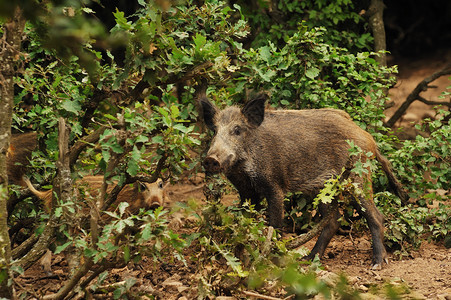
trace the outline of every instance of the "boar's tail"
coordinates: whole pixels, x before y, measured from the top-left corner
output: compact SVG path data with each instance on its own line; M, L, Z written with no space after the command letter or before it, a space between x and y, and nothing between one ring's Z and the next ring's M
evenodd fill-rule
M51 207L52 195L53 189L45 191L40 191L36 190L30 181L26 176L25 176L22 177L24 183L25 183L32 193L40 199L43 200L45 209L48 211L50 211Z
M378 151L380 150L376 150L376 158L379 162L381 164L382 168L386 175L387 175L390 187L391 187L401 200L402 204L406 205L409 198L409 196L407 192L406 192L401 184L397 179L394 174L392 170L390 162Z

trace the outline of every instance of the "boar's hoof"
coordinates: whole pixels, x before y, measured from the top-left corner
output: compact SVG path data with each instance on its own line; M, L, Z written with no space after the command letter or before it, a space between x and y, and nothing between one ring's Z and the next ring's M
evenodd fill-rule
M385 263L386 264L388 264L388 259L386 258L384 258L383 261L378 263L379 262L373 263L373 264L371 268L373 270L380 270L382 269L382 265Z
M213 156L209 156L204 160L203 165L206 171L206 172L216 174L214 173L219 173L221 168L219 161L214 157Z
M378 263L377 263L373 265L372 264L371 270L381 270L382 268L382 264Z

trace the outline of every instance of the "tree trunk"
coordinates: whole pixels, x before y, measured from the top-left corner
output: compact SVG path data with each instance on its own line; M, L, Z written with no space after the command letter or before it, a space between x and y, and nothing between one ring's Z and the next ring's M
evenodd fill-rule
M373 33L374 43L374 51L377 52L382 51L386 51L386 38L384 25L383 18L383 11L385 7L383 0L372 0L367 14L369 19L369 24L371 28ZM378 55L375 60L383 66L387 66L386 56L385 52L381 52L379 57Z
M0 41L0 64L1 68L0 75L0 297L13 298L13 291L10 279L10 273L9 269L11 258L11 250L7 224L7 201L9 197L8 188L8 182L6 166L6 158L11 134L12 114L14 95L14 85L13 78L15 74L15 63L19 57L21 41L25 23L20 11L17 9L14 16L3 25L3 35Z

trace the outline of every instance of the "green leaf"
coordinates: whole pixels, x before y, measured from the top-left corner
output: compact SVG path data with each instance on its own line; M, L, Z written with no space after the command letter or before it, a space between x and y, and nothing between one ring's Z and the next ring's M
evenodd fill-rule
M144 228L141 232L141 239L144 241L146 241L150 239L153 234L152 233L152 228L151 224L147 223L148 224L145 224Z
M127 202L121 202L118 206L120 216L122 216L124 213L127 207L128 207L131 205Z
M232 273L228 273L229 276L236 276L241 277L243 278L248 276L249 272L248 271L244 271L240 262L237 258L228 251L221 248L216 242L212 241L213 244L215 249L226 259L227 264L231 267L234 272Z
M131 23L132 22L127 22L127 20L124 15L124 12L119 11L116 7L116 12L113 13L114 16L117 24L122 28L126 30L130 30L132 28Z
M114 143L110 145L110 149L114 152L118 154L120 154L124 152L124 150L119 144L115 143Z
M110 114L104 114L104 118L105 117L112 120L117 121L118 119Z
M61 107L65 110L69 112L71 112L77 115L79 114L81 110L81 105L76 101L66 100L62 103Z
M305 73L306 77L307 77L311 79L313 79L317 77L319 73L320 70L317 68L313 67L308 69L307 69Z
M158 135L153 137L152 138L152 142L156 144L162 144L164 143L164 139L163 136Z
M205 46L207 41L206 37L198 33L196 33L195 37L193 39L195 46L195 50L196 52L200 52L201 48Z
M69 241L64 244L57 247L56 248L56 249L54 253L54 254L58 254L65 250L68 246L72 244L72 241Z
M171 112L171 115L173 119L177 119L180 115L180 111L178 107L176 105L172 105L170 108Z
M176 123L173 127L173 128L178 130L181 131L181 132L186 134L187 133L190 131L190 128L187 127L182 124L178 123L177 125Z
M269 47L268 46L264 46L264 47L259 48L259 51L261 59L267 62L269 62L269 61L271 57L271 52Z

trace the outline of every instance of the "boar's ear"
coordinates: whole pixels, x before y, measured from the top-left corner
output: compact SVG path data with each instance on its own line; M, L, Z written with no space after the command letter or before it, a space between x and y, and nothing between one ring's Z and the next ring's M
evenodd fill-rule
M217 108L206 98L202 98L198 101L200 102L201 110L201 115L205 123L210 130L215 131L216 131L216 127L214 123L214 116L215 116L217 112Z
M262 123L264 119L265 103L268 97L266 94L260 94L255 97L255 98L251 100L243 107L242 112L243 114L252 125L258 126Z

